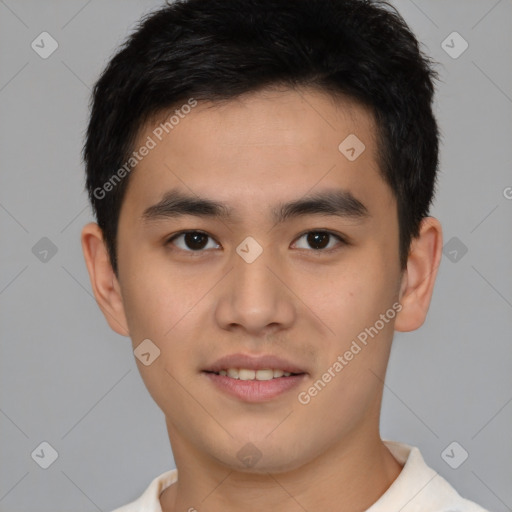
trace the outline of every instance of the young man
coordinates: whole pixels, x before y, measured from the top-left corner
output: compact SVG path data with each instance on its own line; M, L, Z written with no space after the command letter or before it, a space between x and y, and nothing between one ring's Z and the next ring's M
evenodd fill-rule
M438 157L438 129L431 110L435 72L402 18L386 3L355 0L183 0L149 15L109 64L96 85L84 153L89 194L98 222L83 227L82 245L95 296L112 330L131 338L141 377L164 414L177 469L158 476L139 499L117 512L238 511L443 511L476 512L484 509L460 496L441 476L426 466L417 447L380 439L379 421L383 384L394 331L412 331L424 324L442 252L442 226L427 214L434 194Z

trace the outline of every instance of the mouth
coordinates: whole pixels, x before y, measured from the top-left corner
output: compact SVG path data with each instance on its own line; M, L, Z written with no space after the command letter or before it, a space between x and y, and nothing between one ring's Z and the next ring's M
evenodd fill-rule
M307 377L308 373L291 362L272 356L253 356L241 354L236 354L221 359L201 372L214 387L217 391L245 402L263 402L272 400L282 395L296 387Z
M256 370L244 368L227 368L229 369L224 369L217 372L212 372L206 371L206 373L213 373L220 376L225 376L232 379L244 381L249 381L253 380L262 381L268 381L274 379L299 375L303 375L303 372L295 373L285 371L281 369L262 369Z

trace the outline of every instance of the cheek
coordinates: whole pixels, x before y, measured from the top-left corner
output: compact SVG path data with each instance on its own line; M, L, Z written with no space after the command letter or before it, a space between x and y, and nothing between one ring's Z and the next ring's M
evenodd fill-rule
M324 342L324 351L329 354L329 365L339 356L350 350L357 353L350 364L353 370L361 366L379 368L386 362L393 333L394 319L397 313L392 304L397 305L396 277L386 267L376 254L365 261L362 259L349 270L340 272L339 276L325 283L323 293L315 292L311 298L314 310L330 328L330 333ZM353 343L360 344L360 350Z
M380 272L370 273L369 269L357 264L352 264L349 269L340 269L325 277L322 282L318 281L311 283L309 298L314 309L332 328L337 336L344 338L360 325L362 321L372 318L382 304L382 288L384 284Z
M178 315L182 302L181 298L186 291L181 284L178 276L174 276L171 268L166 268L165 263L155 250L145 247L145 243L136 239L130 239L126 235L119 238L119 269L124 308L132 337L136 334L148 337L161 335L164 328L166 332L173 324L174 317Z
M140 269L136 272L128 270L122 281L122 290L123 302L127 321L130 331L130 335L135 345L139 338L152 338L159 332L155 323L161 316L161 310L163 309L161 293L159 289L155 289L155 285L146 273Z

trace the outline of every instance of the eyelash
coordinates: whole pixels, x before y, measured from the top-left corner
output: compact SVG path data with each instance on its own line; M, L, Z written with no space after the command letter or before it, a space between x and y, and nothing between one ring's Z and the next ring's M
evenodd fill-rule
M303 233L296 238L296 240L300 240L304 236L312 233L316 234L329 235L335 238L340 242L342 246L349 244L345 238L331 231L325 230L310 230ZM172 235L171 237L167 238L164 244L166 246L171 245L174 240L183 235L194 233L204 235L212 240L216 240L205 232L198 230L186 230ZM301 250L306 250L317 254L324 253L330 254L340 249L339 247L328 249L298 249ZM177 248L178 250L189 253L199 255L207 251L206 249L194 250ZM215 241L219 246L218 242Z

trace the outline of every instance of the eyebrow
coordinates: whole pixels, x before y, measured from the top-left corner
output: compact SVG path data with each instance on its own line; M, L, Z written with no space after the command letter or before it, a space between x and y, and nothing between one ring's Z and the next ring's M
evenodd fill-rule
M364 220L370 217L369 211L364 204L355 197L350 191L343 189L336 189L316 193L285 203L280 203L271 209L271 215L274 223L279 224L293 218L310 215L330 215L345 218ZM186 194L176 188L165 193L162 199L157 203L145 209L142 215L142 221L149 222L169 218L175 218L183 216L192 216L229 221L233 220L234 210L226 204L209 199Z

